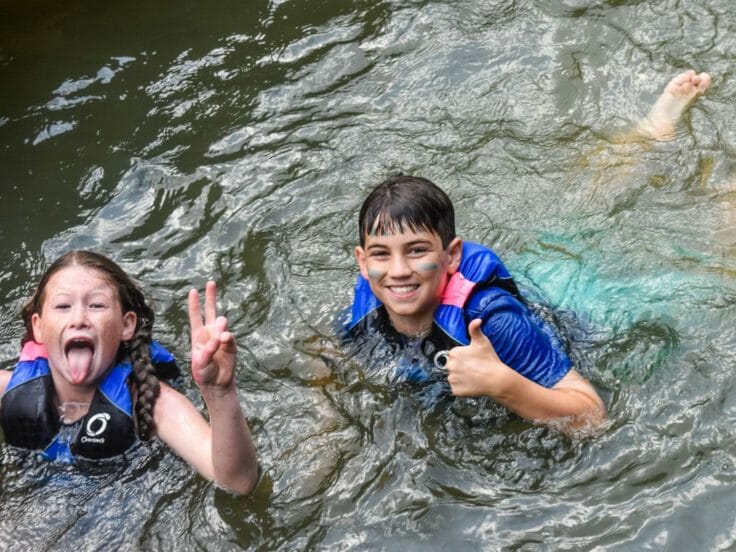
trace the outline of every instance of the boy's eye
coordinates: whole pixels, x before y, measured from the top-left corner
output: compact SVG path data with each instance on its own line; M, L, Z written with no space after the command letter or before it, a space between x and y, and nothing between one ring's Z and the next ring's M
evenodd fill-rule
M106 305L102 303L91 303L90 306L90 308L95 309L102 309L106 307Z
M58 303L54 305L54 308L57 309L61 310L70 308L70 305L67 303Z
M383 258L388 257L388 252L379 250L375 250L370 253L370 257L377 258Z
M418 247L414 247L410 248L409 253L413 255L421 255L426 254L428 250L429 249L423 246L419 247L418 245Z

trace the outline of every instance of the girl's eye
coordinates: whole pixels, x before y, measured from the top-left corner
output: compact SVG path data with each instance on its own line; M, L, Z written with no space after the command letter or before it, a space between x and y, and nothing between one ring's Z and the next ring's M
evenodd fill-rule
M101 309L105 308L105 304L101 303L92 303L91 305L90 303L90 308L95 309Z
M59 303L55 305L54 308L57 309L61 310L70 308L70 305L66 303Z

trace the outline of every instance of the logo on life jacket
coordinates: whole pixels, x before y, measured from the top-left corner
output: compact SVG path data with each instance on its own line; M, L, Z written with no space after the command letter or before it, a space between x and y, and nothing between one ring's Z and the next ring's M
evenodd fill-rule
M97 436L103 433L107 428L107 424L111 417L109 413L100 413L91 417L86 424L86 435L81 437L81 442L85 443L89 442L94 443L104 443L106 439Z

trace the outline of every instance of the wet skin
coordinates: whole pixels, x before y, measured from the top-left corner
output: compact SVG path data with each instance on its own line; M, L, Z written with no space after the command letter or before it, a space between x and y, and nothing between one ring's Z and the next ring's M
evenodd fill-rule
M384 235L367 235L363 247L356 247L355 255L362 274L369 282L372 291L385 307L392 323L396 330L407 335L415 335L428 329L431 325L434 312L441 301L442 294L449 278L457 269L460 262L462 247L461 241L456 237L447 248L443 248L441 238L436 233L424 231L416 232L409 231Z
M132 312L123 313L116 290L102 272L86 267L72 265L58 271L49 280L44 291L44 297L40 312L32 314L33 340L44 345L47 351L52 375L60 402L74 401L85 402L91 397L96 386L115 362L121 342L132 338L136 322L136 315Z

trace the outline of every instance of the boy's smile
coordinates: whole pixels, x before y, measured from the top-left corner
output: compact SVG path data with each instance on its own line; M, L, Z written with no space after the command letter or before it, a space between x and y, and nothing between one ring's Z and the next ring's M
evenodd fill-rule
M427 331L431 326L434 312L439 304L448 279L458 268L462 250L461 241L456 237L445 250L439 235L433 232L409 230L388 235L366 235L364 246L355 248L356 258L362 274L369 282L372 291L385 307L395 329L401 333L413 336Z

